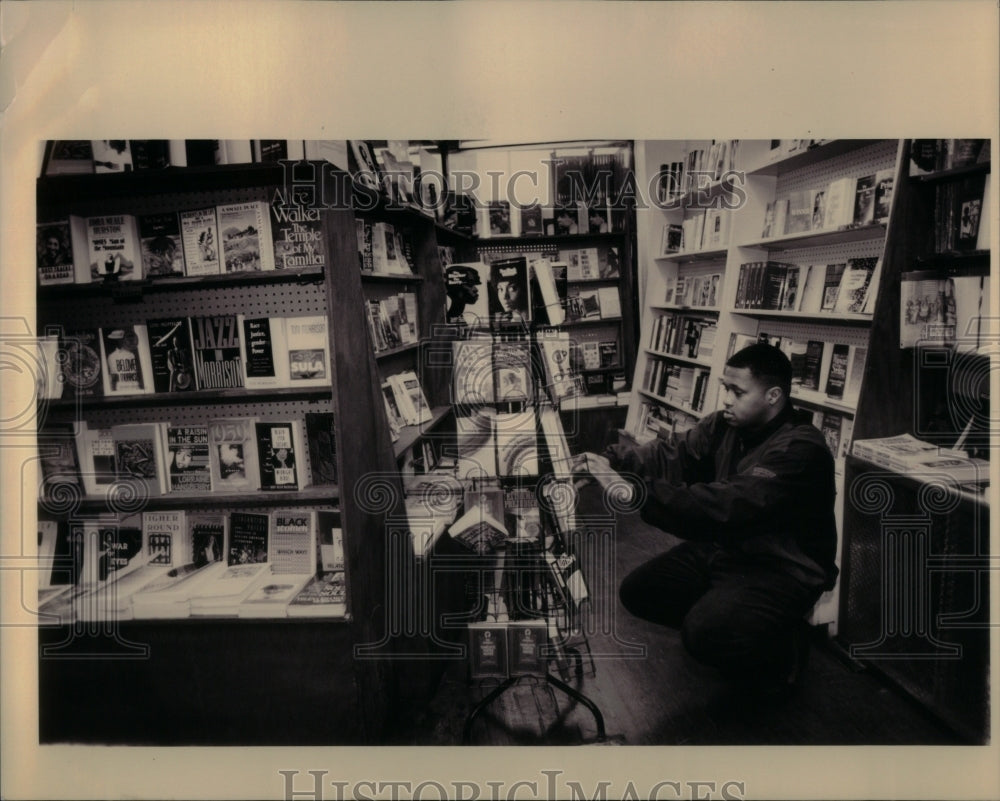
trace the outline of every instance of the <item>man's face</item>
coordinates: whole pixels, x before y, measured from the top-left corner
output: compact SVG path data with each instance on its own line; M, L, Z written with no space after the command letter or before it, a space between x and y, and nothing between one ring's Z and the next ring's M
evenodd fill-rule
M723 371L721 391L723 395L724 417L732 425L737 428L756 428L768 421L770 415L777 403L776 399L774 404L769 402L770 388L766 387L754 377L748 368L737 368L726 366Z
M506 281L500 281L497 285L497 290L500 303L505 311L511 311L520 307L520 292L519 288L514 282Z

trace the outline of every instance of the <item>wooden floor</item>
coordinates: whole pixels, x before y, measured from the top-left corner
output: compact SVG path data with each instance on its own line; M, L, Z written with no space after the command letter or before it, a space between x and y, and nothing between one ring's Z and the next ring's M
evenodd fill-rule
M747 697L686 655L676 632L631 617L618 602L616 588L622 576L651 555L670 547L676 540L629 514L616 517L614 546L609 552L610 569L590 564L587 575L594 604L589 639L597 670L568 681L596 704L603 714L608 743L627 745L928 745L961 744L961 740L884 681L847 661L821 631L817 631L802 682L792 696L779 702ZM596 742L597 729L591 712L543 680L524 679L495 700L475 721L470 742L478 745L579 744ZM389 744L412 745L461 745L466 718L476 703L496 686L496 682L469 683L464 661L449 664L429 705L401 707ZM598 521L609 518L596 494L584 493L580 511Z

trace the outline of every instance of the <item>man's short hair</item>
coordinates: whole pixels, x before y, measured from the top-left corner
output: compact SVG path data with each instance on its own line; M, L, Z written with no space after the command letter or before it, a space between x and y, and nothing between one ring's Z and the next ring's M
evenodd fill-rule
M753 376L767 388L777 386L782 390L786 398L790 397L792 370L791 364L787 356L779 348L763 342L759 342L748 346L735 353L727 360L726 365L737 369L744 368L748 369Z

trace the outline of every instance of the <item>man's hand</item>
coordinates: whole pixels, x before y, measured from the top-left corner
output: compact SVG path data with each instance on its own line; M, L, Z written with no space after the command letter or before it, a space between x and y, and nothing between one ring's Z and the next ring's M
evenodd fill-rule
M609 460L605 457L594 453L585 452L574 457L571 472L576 487L581 487L594 480L599 481L603 485L606 479L617 475L611 468Z

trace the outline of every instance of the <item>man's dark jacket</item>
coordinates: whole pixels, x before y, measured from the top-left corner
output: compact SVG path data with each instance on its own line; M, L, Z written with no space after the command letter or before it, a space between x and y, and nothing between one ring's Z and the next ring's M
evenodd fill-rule
M831 589L836 578L837 531L834 515L835 484L833 458L821 433L809 423L800 421L790 405L760 430L746 433L731 426L719 411L708 415L693 428L671 442L659 438L642 446L612 445L605 452L613 468L644 484L646 497L640 513L645 521L684 539L716 541L725 549L749 555L754 561L773 561L807 583Z

